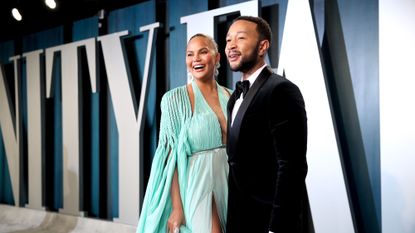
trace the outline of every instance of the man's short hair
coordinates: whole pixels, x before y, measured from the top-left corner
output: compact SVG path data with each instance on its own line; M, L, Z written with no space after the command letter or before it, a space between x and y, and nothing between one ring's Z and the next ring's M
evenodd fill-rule
M235 22L239 20L243 20L251 22L256 24L257 25L256 29L258 33L260 36L260 40L268 40L271 45L272 33L271 29L269 25L264 19L260 17L248 16L240 16L233 21Z

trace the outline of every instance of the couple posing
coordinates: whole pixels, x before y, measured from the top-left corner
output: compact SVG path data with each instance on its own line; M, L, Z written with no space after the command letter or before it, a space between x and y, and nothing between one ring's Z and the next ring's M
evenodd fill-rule
M271 28L262 18L246 16L241 16L234 21L227 32L225 53L231 69L242 73L242 81L237 82L236 88L233 92L217 84L215 78L218 74L220 56L216 43L211 37L201 34L196 34L189 40L186 51L186 63L188 71L192 76L192 83L171 90L164 95L161 102L162 112L158 146L152 163L151 172L137 229L137 233L183 233L187 232L200 233L222 232L233 233L302 232L306 231L307 201L305 182L307 171L306 154L307 132L306 114L303 99L297 86L286 79L273 73L264 61L271 42Z

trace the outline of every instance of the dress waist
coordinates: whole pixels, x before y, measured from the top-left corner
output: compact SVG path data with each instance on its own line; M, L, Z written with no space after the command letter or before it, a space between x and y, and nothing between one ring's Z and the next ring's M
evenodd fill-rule
M197 151L192 153L190 156L190 157L199 155L203 154L208 151L219 151L221 149L225 148L226 145L222 145L220 146L211 148Z

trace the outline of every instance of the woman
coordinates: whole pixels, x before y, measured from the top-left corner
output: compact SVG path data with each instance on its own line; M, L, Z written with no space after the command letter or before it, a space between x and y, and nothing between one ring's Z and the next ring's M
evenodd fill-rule
M224 232L226 224L228 187L227 186L228 167L225 146L226 140L226 106L230 94L227 89L217 84L215 77L218 73L220 55L215 41L209 36L202 34L196 34L189 40L186 51L186 63L188 71L192 75L192 80L190 84L168 91L163 97L161 103L162 114L160 128L159 143L153 161L151 172L137 229L137 233L158 232L190 232L199 233Z

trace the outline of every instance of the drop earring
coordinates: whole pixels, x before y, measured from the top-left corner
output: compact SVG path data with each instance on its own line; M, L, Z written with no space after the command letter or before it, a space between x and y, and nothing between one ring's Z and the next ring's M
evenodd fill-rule
M219 74L220 63L216 63L215 68L214 75L215 79Z
M187 82L189 83L193 81L194 79L194 78L191 72L189 71L187 71Z

